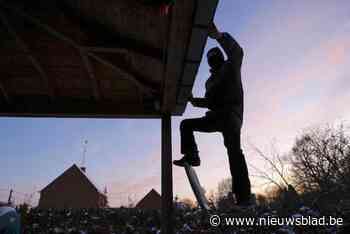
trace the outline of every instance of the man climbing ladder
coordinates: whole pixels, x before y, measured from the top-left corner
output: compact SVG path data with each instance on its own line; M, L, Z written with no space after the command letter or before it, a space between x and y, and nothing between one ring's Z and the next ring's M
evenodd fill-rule
M245 207L251 205L251 190L247 167L244 155L241 148L241 129L243 121L243 91L241 77L241 68L243 57L243 50L240 46L230 34L220 32L216 27L212 22L208 33L209 37L218 41L227 56L227 61L224 56L219 47L215 47L209 50L207 54L207 58L211 74L205 84L206 92L204 98L195 98L191 97L190 101L193 106L203 108L209 108L204 117L192 119L186 119L182 121L180 125L181 139L181 152L184 156L179 160L175 160L173 164L184 167L186 161L190 166L200 166L200 160L197 147L194 136L194 131L203 132L222 132L229 159L230 169L232 177L232 190L236 197L237 205Z

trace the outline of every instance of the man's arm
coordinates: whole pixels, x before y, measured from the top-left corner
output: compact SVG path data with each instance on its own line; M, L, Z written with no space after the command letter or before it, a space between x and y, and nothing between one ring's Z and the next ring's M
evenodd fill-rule
M228 60L233 61L242 60L243 56L243 50L235 39L228 33L224 32L221 37L217 39L217 40L225 52L228 58Z
M239 59L240 61L243 57L243 50L236 40L228 33L219 31L214 23L211 23L211 24L208 31L208 36L213 39L217 40L225 52L228 58L228 60L235 61Z
M197 98L191 97L190 100L189 100L194 107L203 108L208 108L208 102L206 98Z

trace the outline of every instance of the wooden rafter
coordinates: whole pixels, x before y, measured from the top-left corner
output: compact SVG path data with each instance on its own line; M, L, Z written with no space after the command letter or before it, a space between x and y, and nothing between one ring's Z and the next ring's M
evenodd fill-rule
M10 101L10 97L9 97L3 84L0 79L0 92L5 99L6 102L9 103L10 103L11 99Z
M136 94L138 98L138 100L141 106L143 103L143 101L142 92L140 92L140 88L138 87L136 87Z
M115 48L99 47L90 47L87 46L83 47L86 51L99 53L103 53L118 54L127 52L130 50L123 48Z
M9 105L1 106L0 111L0 116L29 117L79 117L102 118L159 118L160 116L158 112L154 110L149 110L145 111L140 104L132 102L116 101L103 101L89 100L65 99L56 99L53 103L43 102L28 95L26 96L16 96L17 100L21 100L20 104L14 105Z
M98 86L97 78L91 65L91 63L88 56L85 52L84 50L80 50L80 54L85 68L87 72L89 78L92 85L93 90L93 94L96 100L97 100L100 98L100 94Z
M14 7L7 6L3 5L0 5L5 8L10 10L17 14L19 16L25 19L29 22L45 31L49 34L57 38L58 39L63 41L70 45L74 48L76 48L79 52L84 51L88 56L92 57L99 62L113 69L114 70L120 71L126 74L127 74L127 78L136 85L139 86L144 93L152 94L156 92L157 90L145 84L136 77L134 76L133 72L128 71L126 68L120 68L116 65L109 62L99 56L95 55L94 53L85 51L84 47L80 46L80 45L70 38L59 32L46 24L42 23L41 21L30 15L29 15Z
M106 48L102 48L98 45L94 47L89 47L92 49L103 50L107 53L113 53L119 50L125 50L133 53L157 60L160 62L162 62L164 55L164 51L160 48L156 48L149 45L148 44L134 38L126 37L126 36L111 30L109 28L93 19L88 19L84 17L74 9L67 4L60 0L58 5L67 17L73 22L77 23L81 28L83 32L90 36L96 37L96 41L101 43ZM108 37L106 40L106 35Z
M155 90L146 86L140 81L139 80L134 78L134 76L124 69L121 68L102 58L94 53L88 52L88 55L92 58L104 65L119 73L125 73L129 79L131 81L139 88L143 91L147 91L147 93L151 93L155 92ZM147 87L147 90L145 90L145 87Z
M13 27L12 27L5 14L0 10L0 19L2 23L6 28L9 33L15 40L20 49L26 54L32 65L39 74L46 87L48 91L48 94L52 100L54 97L54 90L50 82L47 74L36 58L34 57L29 48L26 44L19 36Z

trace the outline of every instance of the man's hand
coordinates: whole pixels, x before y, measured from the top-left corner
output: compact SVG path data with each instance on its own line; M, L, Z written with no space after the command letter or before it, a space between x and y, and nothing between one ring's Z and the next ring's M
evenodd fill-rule
M204 98L198 98L190 97L189 101L190 101L191 104L195 107L203 108L207 108L208 104L207 105L207 100Z
M196 98L193 97L193 95L192 93L189 99L189 102L194 106L196 106Z
M192 105L193 106L195 107L196 106L196 102L195 98L191 97L189 100L189 101Z
M216 40L220 38L221 38L222 34L217 28L214 22L211 22L208 29L208 35L211 39L215 39Z

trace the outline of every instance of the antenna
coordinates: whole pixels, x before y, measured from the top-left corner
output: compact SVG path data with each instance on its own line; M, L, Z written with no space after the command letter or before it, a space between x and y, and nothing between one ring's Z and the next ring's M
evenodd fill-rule
M82 157L81 168L83 172L86 172L86 168L85 164L86 158L87 147L88 141L86 140L84 140L83 145L83 153Z
M11 188L8 199L8 204L11 204L12 201L13 191Z

